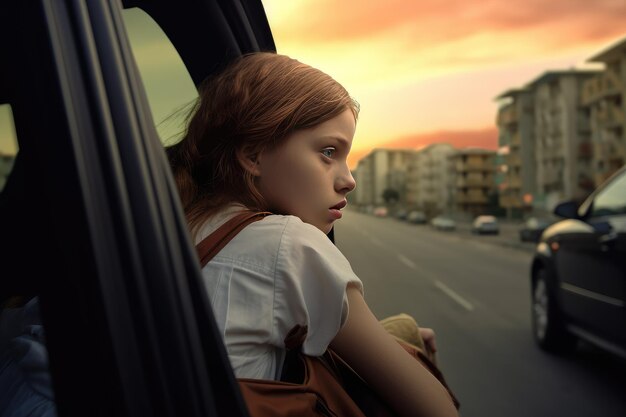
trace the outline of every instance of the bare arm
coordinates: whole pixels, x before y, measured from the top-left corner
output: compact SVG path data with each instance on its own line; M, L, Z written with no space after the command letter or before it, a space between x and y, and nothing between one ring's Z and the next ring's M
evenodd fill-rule
M458 414L445 388L420 364L405 351L385 330L370 310L359 291L349 285L347 291L349 310L347 321L333 340L331 346L352 368L402 416L426 416L430 417L443 416L458 417Z

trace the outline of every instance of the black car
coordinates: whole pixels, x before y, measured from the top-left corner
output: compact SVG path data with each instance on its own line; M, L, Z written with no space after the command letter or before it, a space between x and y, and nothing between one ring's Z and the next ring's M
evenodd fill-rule
M626 357L626 166L612 176L580 205L573 202L560 203L553 212L566 219L552 225L544 232L535 252L531 271L532 325L535 339L541 348L554 352L564 352L574 348L578 338L583 339L622 357Z
M141 8L160 28L180 57L195 86L229 60L248 52L275 50L273 38L260 0L32 0L0 2L1 61L0 70L0 105L10 106L19 148L4 188L0 192L0 300L38 296L58 417L87 416L147 417L152 416L247 416L246 410L202 285L200 270L162 144L159 139L142 78L129 39L122 8ZM157 80L163 87L177 87L168 77ZM158 44L154 59L162 59ZM0 392L3 400L11 393Z

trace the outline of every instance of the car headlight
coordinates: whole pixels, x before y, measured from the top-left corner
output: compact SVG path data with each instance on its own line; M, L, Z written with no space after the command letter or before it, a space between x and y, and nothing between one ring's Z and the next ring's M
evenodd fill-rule
M544 242L541 242L537 245L536 252L547 257L551 257L552 252L548 243Z

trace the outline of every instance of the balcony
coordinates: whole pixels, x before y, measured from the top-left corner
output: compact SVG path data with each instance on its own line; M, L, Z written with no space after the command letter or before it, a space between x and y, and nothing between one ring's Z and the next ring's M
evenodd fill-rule
M522 181L520 177L518 176L513 176L512 178L511 176L508 182L508 187L511 189L521 189L522 185Z
M499 203L500 207L507 208L518 208L522 207L522 203L521 199L518 194L514 193L509 193L511 194L501 195L499 199Z
M593 77L585 81L584 82L581 89L580 104L583 106L589 106L593 103L595 96L595 91L598 89L597 84L597 77Z
M581 119L579 118L576 123L577 131L580 134L587 134L591 132L591 128L590 124L588 120Z
M499 110L497 122L499 126L515 123L518 121L517 113L516 109L515 104L511 104Z
M585 143L580 143L578 147L578 157L581 158L585 159L590 158L593 156L593 147L592 143L588 142L583 142Z
M471 171L475 172L479 171L484 172L489 172L493 171L493 167L490 160L490 163L485 162L473 162L475 161L469 162L464 163L457 160L455 167L457 173L463 172L467 172Z
M521 165L521 159L519 155L517 154L509 154L507 157L507 163L509 166L510 167L520 167Z
M457 198L456 199L457 203L466 204L487 204L488 200L487 196L482 194L457 194Z
M520 147L521 145L521 137L519 132L517 132L511 136L510 146L513 147Z
M491 188L494 184L492 178L489 177L485 178L464 178L460 177L462 178L457 178L456 184L457 188L476 187L480 187L482 188L487 187Z
M620 95L624 88L623 83L618 75L614 72L610 70L605 70L605 71L585 81L582 88L581 99L581 105L588 106L594 102L604 98Z
M624 125L624 112L623 108L612 104L607 103L606 107L597 112L597 119L599 126L606 128L616 128Z

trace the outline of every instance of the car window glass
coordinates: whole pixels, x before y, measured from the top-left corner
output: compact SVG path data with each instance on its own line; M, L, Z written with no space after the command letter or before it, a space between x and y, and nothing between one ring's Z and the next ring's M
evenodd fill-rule
M148 99L152 114L161 142L165 145L170 145L177 142L182 137L185 116L198 96L197 90L182 60L172 44L159 26L149 15L139 8L132 8L123 10L123 17L132 49Z
M12 112L10 104L0 104L0 193L3 190L7 179L12 169L14 160L18 150L18 146Z
M591 209L591 217L596 217L617 214L626 214L626 172L621 172L623 173L602 190L598 194L594 199Z

